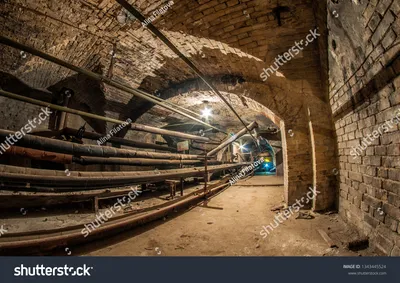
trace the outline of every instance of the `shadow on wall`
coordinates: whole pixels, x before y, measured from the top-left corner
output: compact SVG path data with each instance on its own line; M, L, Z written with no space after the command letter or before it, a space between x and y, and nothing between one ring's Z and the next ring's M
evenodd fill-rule
M337 109L334 114L334 121L341 119L353 111L355 111L366 102L374 101L379 99L379 91L381 90L394 79L398 76L390 67L400 64L400 51L398 51L391 61L389 61L384 68L373 77L363 88L358 91L353 95L349 94L349 100Z

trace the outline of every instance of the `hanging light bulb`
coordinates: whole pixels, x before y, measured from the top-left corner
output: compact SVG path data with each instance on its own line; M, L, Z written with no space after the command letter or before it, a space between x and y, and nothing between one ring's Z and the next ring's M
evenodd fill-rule
M202 115L203 117L208 118L210 115L211 117L211 111L212 113L211 109L210 109L206 107L206 109L205 107L202 111Z

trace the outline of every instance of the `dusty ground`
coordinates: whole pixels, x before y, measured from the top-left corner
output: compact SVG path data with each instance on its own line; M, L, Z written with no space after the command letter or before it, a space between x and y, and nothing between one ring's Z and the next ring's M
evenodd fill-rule
M272 207L282 202L283 194L283 187L276 177L257 176L229 188L210 200L206 207L198 206L184 213L178 213L171 218L156 222L112 238L94 243L75 251L75 254L98 256L258 256L305 256L342 255L355 256L369 254L368 250L362 251L361 254L345 250L338 239L355 234L339 218L336 214L330 215L323 215L317 214L314 219L295 219L297 215L292 215L275 229L264 239L260 234L262 226L270 224L274 219L276 212L269 211ZM316 229L323 229L337 241L339 248L329 248ZM268 182L274 185L270 186L259 186Z

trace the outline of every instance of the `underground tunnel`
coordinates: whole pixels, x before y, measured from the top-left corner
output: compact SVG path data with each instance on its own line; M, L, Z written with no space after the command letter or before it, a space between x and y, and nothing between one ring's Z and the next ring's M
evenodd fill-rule
M4 0L0 3L0 255L123 256L400 256L400 5L398 0L268 0L134 0L94 0L48 1Z

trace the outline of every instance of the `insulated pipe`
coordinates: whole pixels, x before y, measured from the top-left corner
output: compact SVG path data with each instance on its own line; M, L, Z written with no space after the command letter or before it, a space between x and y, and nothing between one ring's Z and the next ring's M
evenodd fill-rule
M0 165L0 180L3 185L27 183L31 186L39 185L47 187L54 187L55 191L61 191L65 187L78 187L78 190L82 190L82 186L86 189L97 186L106 184L110 187L125 185L138 184L163 181L167 179L175 179L190 177L200 177L204 176L205 171L204 167L197 167L181 169L163 170L141 171L111 172L81 172L71 171L68 177L64 171L47 170L12 166L4 165ZM235 164L229 164L209 166L206 172L211 173L241 167L250 163L237 163Z
M245 128L244 128L238 132L234 135L230 137L224 141L218 146L212 150L206 155L208 156L213 156L225 147L227 146L245 134L247 130L253 130L254 128L258 128L258 125L256 121L254 121Z
M184 160L191 159L189 160L204 159L204 156L200 155L190 155L169 153L165 153L142 151L138 151L127 149L121 149L107 146L89 145L85 145L63 141L27 134L22 136L17 142L18 146L26 147L35 149L67 154L78 156L117 157L151 158L154 159L180 159ZM5 139L14 136L14 132L6 130L0 129L0 139ZM0 147L4 147L5 140L3 143L0 143Z
M204 163L199 160L178 160L156 159L134 158L112 158L92 157L88 157L82 156L84 157L72 157L72 161L79 164L84 165L100 164L107 165L123 165L146 166L152 166L173 165L192 165ZM221 162L214 160L216 161L208 161L209 164L221 164Z
M30 103L36 105L47 107L51 109L62 111L90 118L109 122L119 124L125 124L126 121L119 120L107 117L100 116L95 114L85 112L45 102L27 97L5 91L0 89L0 95L13 99L21 101ZM186 139L201 141L209 141L209 139L205 137L201 137L189 134L182 133L143 125L139 124L131 123L130 125L132 130L141 131L157 134L179 137L179 138Z
M73 160L73 159L72 155L68 155L64 154L38 150L27 148L16 146L12 146L3 154L7 155L15 155L28 158L35 159L33 160L49 161L57 163L67 164L71 164Z
M175 152L177 151L175 148L151 143L140 142L116 137L110 137L107 142L113 143L126 146L137 148L155 149L155 150ZM73 136L77 136L78 129L68 128L68 127L58 131L32 131L30 134L37 136L52 138L57 136L66 135ZM104 137L104 135L92 132L87 132L85 131L82 135L83 138L93 140L98 140Z
M76 66L62 60L23 44L17 42L7 37L0 35L0 43L22 50L45 59L54 63L62 66L74 71L85 75L95 80L105 83L118 89L124 91L148 101L167 109L173 112L181 115L208 127L212 128L218 131L226 134L227 133L199 119L195 118L188 114L176 109L181 107L177 105L171 106L157 100L153 98L153 96L144 92L127 86L117 82L99 74L90 71Z
M146 166L169 165L191 165L200 164L203 162L199 160L179 160L157 159L135 158L114 158L92 157L82 156L84 157L78 157L70 155L26 148L17 146L11 146L4 154L6 155L19 156L36 160L47 161L64 164L68 164L75 163L83 165L91 165L95 164L110 165L125 165ZM221 162L215 161L209 161L209 163L214 164L221 164Z
M114 143L126 146L134 147L139 148L145 148L158 150L163 151L167 151L174 152L178 151L175 148L171 147L163 146L155 144L135 141L116 137L110 137L107 142ZM94 140L97 140L105 136L97 133L87 132L83 133L83 138ZM68 128L64 128L61 132L67 135L75 136L78 130L76 129Z

